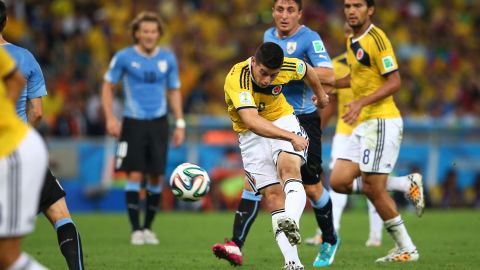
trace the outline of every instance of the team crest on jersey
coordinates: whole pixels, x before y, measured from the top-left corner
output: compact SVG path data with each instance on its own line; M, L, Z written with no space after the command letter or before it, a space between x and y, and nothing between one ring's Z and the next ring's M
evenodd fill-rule
M167 71L168 65L167 61L163 60L159 61L157 63L158 68L160 72L165 73Z
M275 96L279 95L281 93L282 89L282 85L278 85L272 88L272 94Z
M362 48L359 48L356 53L356 56L357 60L361 60L363 58L364 54L364 52Z
M297 46L297 42L287 42L286 49L288 54L293 54L295 51Z

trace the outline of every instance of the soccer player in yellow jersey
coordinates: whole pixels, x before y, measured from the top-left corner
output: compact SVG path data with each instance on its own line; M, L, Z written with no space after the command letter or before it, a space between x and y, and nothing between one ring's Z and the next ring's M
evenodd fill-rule
M300 218L306 203L306 197L301 178L300 167L305 162L308 143L308 139L294 114L293 108L286 100L282 93L282 86L292 80L299 80L303 79L314 92L318 99L318 106L322 108L327 105L328 99L313 68L302 60L284 57L282 47L272 42L267 42L258 47L255 56L237 64L232 68L226 78L224 89L228 112L233 123L233 129L239 133L239 144L245 171L253 190L264 195L269 210L272 214L272 226L278 244L284 256L286 269L304 269L299 259L296 245L301 241L298 227ZM218 251L217 257L236 255L232 252L222 254L223 249ZM240 250L235 246L238 252L241 256Z
M403 128L402 119L393 99L393 94L400 89L401 80L394 52L391 44L384 32L372 24L370 18L375 13L374 0L344 0L344 11L347 22L354 32L347 40L347 61L350 68L350 74L336 81L336 88L351 87L354 95L354 100L346 105L346 112L341 116L345 123L355 126L349 139L347 148L336 161L331 177L331 186L336 192L348 194L352 192L353 180L360 175L363 182L363 191L374 205L382 219L387 230L397 246L384 257L379 258L376 262L414 261L418 260L419 254L408 233L394 201L389 195L386 189L388 175L393 169L397 159L401 143ZM418 199L422 198L422 190L418 190L416 194Z
M13 60L4 49L0 46L0 269L25 269L29 270L45 268L25 253L21 252L21 239L33 230L35 222L40 193L47 164L47 153L44 143L34 129L30 129L17 115L15 109L15 104L22 91L25 81Z

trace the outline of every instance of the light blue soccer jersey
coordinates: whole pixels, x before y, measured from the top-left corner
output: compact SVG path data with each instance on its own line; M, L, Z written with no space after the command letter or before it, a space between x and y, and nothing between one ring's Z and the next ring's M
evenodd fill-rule
M26 80L26 85L22 93L17 102L16 107L16 111L19 116L27 123L26 104L27 100L45 96L47 95L45 83L43 75L40 67L38 63L32 54L28 50L10 43L8 43L2 46L9 52L16 62L18 68Z
M314 67L322 67L333 68L332 62L324 45L318 33L303 25L294 35L284 38L278 37L276 28L274 27L268 29L264 34L264 42L274 42L281 46L286 57L290 57L302 59ZM314 112L316 108L311 99L314 94L303 81L293 81L284 86L282 93L284 94L287 100L293 107L297 115L305 114Z
M167 104L166 91L171 90L178 89L180 85L177 63L174 55L171 51L164 49L159 49L155 55L148 57L138 52L131 46L116 53L112 59L109 68L104 77L105 81L115 84L122 80L124 96L124 116L130 118L143 120L161 117L167 114Z

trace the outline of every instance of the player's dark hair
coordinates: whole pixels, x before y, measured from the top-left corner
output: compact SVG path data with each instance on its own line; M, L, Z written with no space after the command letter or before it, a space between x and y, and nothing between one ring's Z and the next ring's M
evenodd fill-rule
M302 10L302 0L294 0L294 1L298 6L299 10ZM273 0L273 4L275 5L275 3L279 0Z
M283 64L284 59L284 55L283 51L281 47L275 43L271 42L266 42L259 46L256 51L255 56L256 61L261 64L268 68L272 69L276 69L280 68Z
M156 13L152 12L141 12L135 17L131 23L130 28L131 34L135 43L139 42L138 41L134 34L139 30L141 22L153 22L157 23L158 26L158 30L161 36L163 33L163 23L159 16Z
M375 4L374 0L366 0L367 6L370 7L375 6Z
M0 1L0 32L3 32L3 30L6 24L7 15L6 12L6 7L4 2L2 1Z

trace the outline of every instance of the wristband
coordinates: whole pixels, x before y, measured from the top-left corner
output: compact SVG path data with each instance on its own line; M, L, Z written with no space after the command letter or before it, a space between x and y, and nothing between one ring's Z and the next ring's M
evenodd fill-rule
M177 129L178 128L184 128L186 127L186 123L184 119L177 119L175 123Z

